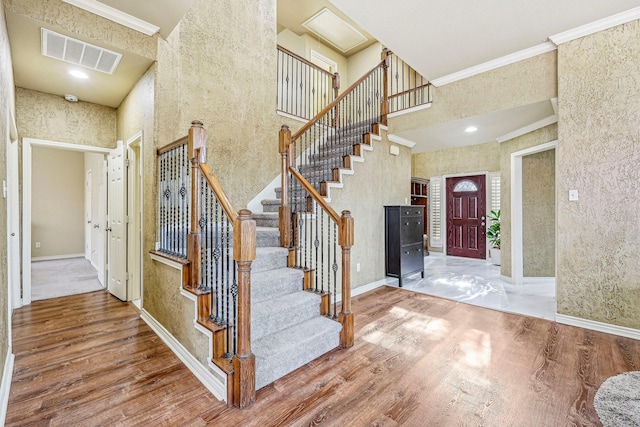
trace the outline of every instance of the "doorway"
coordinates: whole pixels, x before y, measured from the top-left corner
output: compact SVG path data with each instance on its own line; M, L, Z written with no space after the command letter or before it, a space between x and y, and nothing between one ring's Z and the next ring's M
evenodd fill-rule
M465 176L450 177L446 179L447 233L447 255L480 259L486 259L486 238L485 234L486 214L486 192L485 187L486 175L473 175Z
M127 141L126 147L119 141L120 150L124 153L120 157L123 165L121 178L118 182L124 187L116 192L122 196L122 205L120 221L124 230L122 234L126 236L126 243L122 246L124 250L123 261L118 263L123 270L117 273L126 282L126 292L119 298L127 301L140 300L142 293L142 233L143 221L142 217L143 195L143 148L142 132L139 132ZM22 265L22 281L12 281L11 290L14 296L15 308L31 303L32 279L31 275L32 251L32 204L33 184L32 180L33 162L33 148L38 147L54 148L73 151L98 154L105 159L118 150L82 145L28 138L23 138L23 170ZM102 183L97 192L92 189L92 193L105 194L98 199L98 211L106 213L97 219L92 218L92 247L96 244L105 244L109 240L106 214L109 206L107 188L107 161L103 161L102 174L92 172L91 179L95 183L97 178ZM90 261L97 265L102 283L107 285L109 270L108 248L102 256L92 252ZM83 188L86 176L80 178ZM81 212L83 230L85 220ZM82 247L82 257L87 253ZM16 256L20 250L15 251Z
M524 217L523 208L524 204L523 199L523 158L527 156L551 150L555 150L557 146L557 140L516 152L511 154L511 210L512 214L511 223L511 249L512 279L515 284L523 284L525 280L524 255ZM555 230L555 207L554 212L545 218L546 223L552 221L553 225L552 229ZM534 282L537 280L547 280L549 277L543 277L537 278L527 277L527 282ZM555 270L555 252L553 255ZM555 196L555 184L553 190Z

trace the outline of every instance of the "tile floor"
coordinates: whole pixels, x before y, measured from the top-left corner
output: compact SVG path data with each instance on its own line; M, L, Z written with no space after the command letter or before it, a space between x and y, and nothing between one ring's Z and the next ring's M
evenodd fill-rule
M555 285L555 279L539 280L533 283L525 283L521 285L516 285L506 282L500 278L500 267L496 266L485 260L481 260L457 257L450 257L433 253L425 258L425 276L423 280L419 274L403 278L403 287L415 291L506 312L523 314L555 321L556 308Z

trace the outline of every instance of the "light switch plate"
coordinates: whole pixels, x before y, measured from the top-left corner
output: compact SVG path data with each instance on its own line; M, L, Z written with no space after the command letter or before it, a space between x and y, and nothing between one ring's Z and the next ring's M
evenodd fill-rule
M569 190L569 201L576 201L579 199L578 190Z

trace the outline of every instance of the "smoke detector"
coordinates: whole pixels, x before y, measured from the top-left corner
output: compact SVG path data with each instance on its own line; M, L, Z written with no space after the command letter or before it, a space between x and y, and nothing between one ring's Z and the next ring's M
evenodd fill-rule
M64 99L70 102L78 102L78 97L74 95L70 94L65 94L64 97Z

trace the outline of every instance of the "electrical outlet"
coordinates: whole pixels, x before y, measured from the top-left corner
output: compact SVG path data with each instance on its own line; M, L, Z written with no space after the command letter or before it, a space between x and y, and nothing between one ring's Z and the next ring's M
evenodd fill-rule
M362 264L358 263L356 265L356 271L359 272L361 271L361 265Z
M41 242L35 242L35 247L37 248L41 248Z

